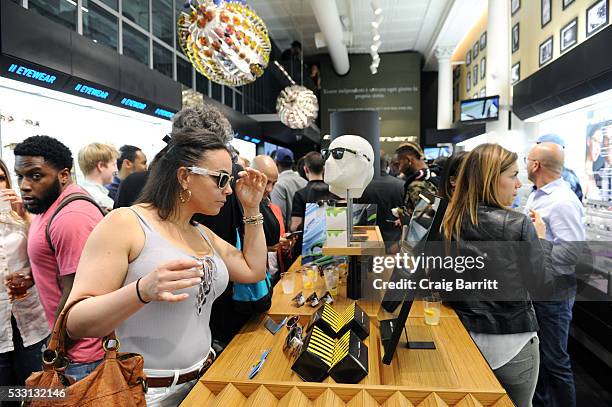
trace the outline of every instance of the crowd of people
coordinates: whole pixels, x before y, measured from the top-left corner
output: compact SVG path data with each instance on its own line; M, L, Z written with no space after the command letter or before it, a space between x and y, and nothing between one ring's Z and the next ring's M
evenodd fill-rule
M58 140L47 136L30 136L14 148L18 195L11 187L12 172L0 160L0 195L12 208L0 214L0 249L5 281L0 292L3 337L0 341L0 385L22 385L30 374L41 369L40 353L61 310L68 303L79 300L68 315L67 330L72 342L65 374L79 381L98 367L104 355L99 339L116 330L124 351L143 355L149 390L146 396L148 405L177 405L192 387L205 366L209 366L251 315L238 310L233 286L247 287L270 278L273 284L299 255L306 203L337 198L324 181L325 155L312 151L296 162L293 151L280 147L273 156L261 155L245 162L229 144L233 132L227 119L213 107L186 108L175 115L167 144L147 166L147 158L140 148L126 144L119 149L100 143L92 143L78 151L78 164L85 178L80 186L72 179L73 153ZM377 222L389 251L397 250L402 225L406 225L423 192L434 193L449 201L443 222L443 238L453 241L523 241L534 243L532 270L544 270L575 285L572 269L551 261L562 242L584 240L584 208L563 178L563 146L544 140L532 149L526 159L528 175L534 186L523 213L511 209L521 184L518 178L518 156L496 144L482 144L470 152L459 152L442 162L428 164L418 143L401 144L392 158L381 152L380 173L366 188L359 202L377 204ZM567 344L573 301L572 296L561 301L533 302L528 299L504 303L478 298L452 305L505 389L517 406L540 405L575 405L575 394ZM509 271L518 279L527 278L519 265Z

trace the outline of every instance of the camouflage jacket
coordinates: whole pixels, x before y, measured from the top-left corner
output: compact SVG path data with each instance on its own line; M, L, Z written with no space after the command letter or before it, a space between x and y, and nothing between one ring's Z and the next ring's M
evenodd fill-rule
M424 191L428 192L432 194L436 194L438 190L437 185L430 180L415 180L406 184L406 193L404 199L404 204L408 212L407 216L411 216L417 203L420 199L419 195Z

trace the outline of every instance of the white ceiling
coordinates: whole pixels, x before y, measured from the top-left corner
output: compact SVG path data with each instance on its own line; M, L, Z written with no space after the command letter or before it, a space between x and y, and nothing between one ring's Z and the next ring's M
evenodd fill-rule
M452 47L457 45L477 21L486 9L488 0L379 0L384 18L379 29L382 44L378 52L417 51L423 54L425 59L425 70L437 70L437 63L434 53L437 46ZM302 44L305 55L326 53L326 49L316 49L314 35L320 31L308 0L249 0L248 2L267 25L270 35L281 50L289 48L292 41L299 40ZM372 42L371 23L375 18L369 0L330 0L330 8L335 3L345 30L353 33L352 43L348 44L349 53L369 53Z
M388 52L414 50L425 53L431 38L435 34L448 6L454 0L380 0L384 18L379 30L381 37L382 45L379 52ZM317 51L314 40L314 34L320 30L311 8L309 0L250 0L249 3L267 25L270 35L282 50L289 48L292 41L297 39L302 43L305 56L325 52L324 48ZM350 53L368 53L372 40L370 23L375 19L369 0L335 0L341 19L346 24L345 31L353 31L353 41L348 48ZM334 0L330 0L330 8Z

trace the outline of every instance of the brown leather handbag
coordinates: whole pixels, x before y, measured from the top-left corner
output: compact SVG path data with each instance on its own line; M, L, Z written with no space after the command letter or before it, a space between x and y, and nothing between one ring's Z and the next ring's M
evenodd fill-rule
M68 312L77 303L89 297L83 297L72 302L64 308L56 321L48 347L43 353L43 371L34 373L26 380L26 386L31 389L58 389L66 395L61 398L36 399L26 404L32 407L50 406L54 407L99 406L146 406L145 396L146 388L146 376L143 370L144 360L141 355L133 353L118 353L120 343L114 332L103 339L102 344L105 351L104 360L87 376L80 381L76 382L64 374L67 362L64 340L66 336L66 325Z

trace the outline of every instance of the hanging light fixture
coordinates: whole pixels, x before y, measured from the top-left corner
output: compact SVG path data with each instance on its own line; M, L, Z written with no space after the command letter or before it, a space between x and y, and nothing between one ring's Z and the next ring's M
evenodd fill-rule
M308 127L313 123L317 116L319 107L316 95L310 90L303 86L295 85L291 85L282 90L277 100L276 108L279 116L282 123L293 129L303 129Z
M271 46L267 28L259 16L242 0L189 0L186 4L178 19L178 32L179 40L182 50L189 58L196 70L204 75L213 82L228 86L241 86L251 83L261 76L268 64Z

